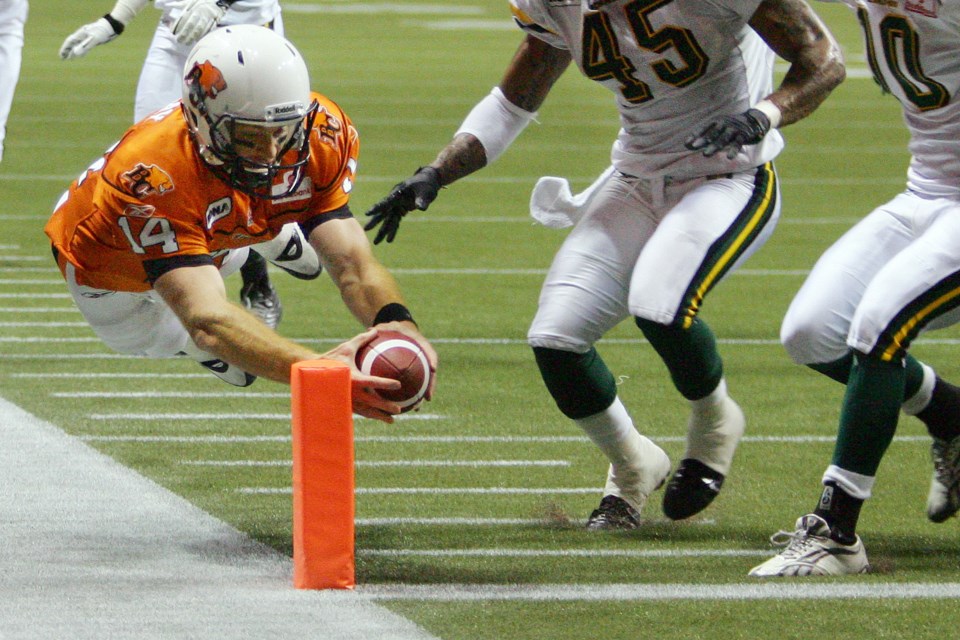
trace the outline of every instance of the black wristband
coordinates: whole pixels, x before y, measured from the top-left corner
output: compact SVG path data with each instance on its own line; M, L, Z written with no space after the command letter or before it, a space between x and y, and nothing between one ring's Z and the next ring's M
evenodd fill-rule
M403 304L395 303L389 303L381 308L376 315L372 325L377 325L383 323L397 321L408 321L416 324L409 310Z
M109 13L104 15L104 19L110 24L114 31L116 35L121 35L125 28L124 24L117 20Z

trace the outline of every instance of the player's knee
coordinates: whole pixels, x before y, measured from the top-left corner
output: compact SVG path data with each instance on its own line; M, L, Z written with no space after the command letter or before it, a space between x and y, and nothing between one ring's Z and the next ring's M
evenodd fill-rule
M846 333L840 333L831 329L823 320L823 316L799 312L791 309L781 325L780 336L781 343L793 361L798 364L807 364L832 361L844 356L848 349L846 345Z
M616 397L616 385L612 375L606 367L596 350L591 348L585 354L543 347L533 346L534 355L544 383L562 413L572 419L583 418L603 411L611 405Z

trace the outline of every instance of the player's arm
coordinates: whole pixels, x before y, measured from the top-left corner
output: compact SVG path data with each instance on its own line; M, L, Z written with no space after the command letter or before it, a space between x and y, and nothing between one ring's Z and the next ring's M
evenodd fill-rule
M441 188L484 167L500 156L535 116L550 90L572 61L569 52L552 46L531 35L527 35L516 52L499 85L473 108L451 140L430 165L421 168L409 179L395 186L389 195L371 208L366 214L371 218L364 229L379 228L374 243L393 240L403 216L415 209L426 210Z
M826 26L805 0L764 0L751 18L750 25L779 57L787 61L790 65L779 87L765 99L771 103L779 110L779 126L792 124L810 115L845 78L845 67L840 46Z
M368 331L324 354L320 354L279 335L247 311L228 301L223 281L217 268L212 263L176 268L165 272L154 281L154 288L178 317L197 347L252 374L289 385L291 367L295 362L323 358L339 360L351 365L353 411L362 415L389 422L400 409L396 404L385 400L374 392L374 388L395 389L400 386L397 381L363 375L357 368L354 359L357 349L375 336L376 331Z
M437 369L437 353L421 333L406 305L398 285L392 275L374 256L370 243L356 219L351 216L331 218L313 228L309 236L310 243L317 253L322 265L337 286L345 304L354 316L365 326L402 332L418 341L427 355L433 371ZM432 384L426 398L432 397Z
M709 124L687 140L687 147L709 156L724 150L728 158L734 158L743 145L758 144L771 129L794 123L810 115L845 78L845 68L840 47L831 33L805 0L763 0L748 23L777 55L791 64L778 89L742 114L725 115Z
M96 46L109 42L121 34L129 23L147 4L149 0L117 0L113 8L107 14L95 21L83 26L66 38L61 46L59 54L62 59L71 59L83 56Z

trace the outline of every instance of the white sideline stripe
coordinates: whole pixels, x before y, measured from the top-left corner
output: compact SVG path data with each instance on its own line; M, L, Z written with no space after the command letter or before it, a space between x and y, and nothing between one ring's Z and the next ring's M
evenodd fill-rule
M291 559L243 534L162 487L0 397L0 522L2 593L0 600L0 637L99 640L105 637L156 640L171 638L336 638L340 640L437 640L421 628L352 591L309 591L293 589Z
M374 600L477 601L613 601L714 600L732 601L759 600L938 599L955 599L960 597L960 583L935 583L837 584L815 579L808 580L794 580L725 584L538 584L512 585L441 584L423 585L392 584L359 586L357 591L360 596Z
M377 436L357 436L354 442L363 443L449 443L453 444L468 443L544 443L589 442L587 436ZM155 443L171 442L180 443L221 443L290 442L290 436L270 435L242 436L223 436L219 435L199 436L129 435L82 435L80 439L93 442L126 442ZM837 437L822 435L798 435L796 436L743 436L741 442L782 444L833 443ZM930 443L929 436L894 436L894 442L911 442ZM658 442L686 442L685 436L651 436Z
M597 494L599 490L595 487L541 488L517 487L491 487L487 488L477 487L359 487L355 489L355 495L463 495L467 494L482 495L556 495ZM292 494L292 487L239 487L234 492L249 495L279 495Z
M356 460L354 466L361 467L470 467L474 468L493 467L570 467L570 462L565 460L394 460L380 460L376 461ZM284 467L292 465L292 460L182 460L178 464L190 466L237 467Z
M510 549L497 548L493 549L358 549L356 555L390 557L489 557L494 558L535 557L574 557L587 558L606 557L629 558L677 558L700 557L760 557L772 555L772 549L582 549Z
M63 279L55 279L51 278L47 279L4 279L0 278L0 285L47 285L52 286L54 285L61 286L65 285Z
M292 416L288 413L160 413L156 414L126 413L118 413L114 414L88 414L87 418L100 421L121 420L139 421L168 420L276 420L289 422ZM394 420L405 421L443 420L445 416L434 414L409 413L402 415L394 416ZM354 416L354 420L364 420L368 419L361 416Z

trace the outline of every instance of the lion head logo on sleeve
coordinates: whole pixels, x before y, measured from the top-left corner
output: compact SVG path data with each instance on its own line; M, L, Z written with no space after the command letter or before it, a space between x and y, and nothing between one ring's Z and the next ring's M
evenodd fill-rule
M156 195L162 195L174 189L174 182L168 173L155 165L147 165L140 163L130 170L121 175L122 185L128 192L139 198Z

